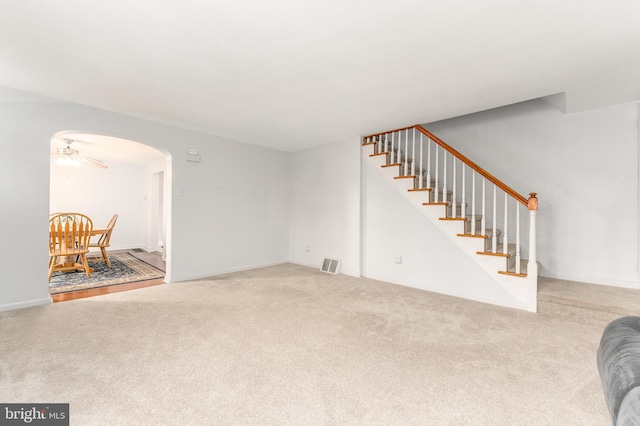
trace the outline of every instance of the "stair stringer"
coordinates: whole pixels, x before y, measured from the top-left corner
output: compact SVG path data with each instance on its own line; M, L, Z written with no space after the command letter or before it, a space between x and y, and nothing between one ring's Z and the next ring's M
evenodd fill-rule
M516 308L533 312L537 312L537 280L529 270L526 277L515 276L497 273L500 269L504 271L506 259L503 257L480 255L476 253L485 250L485 240L481 238L461 237L457 235L464 233L464 221L444 221L439 218L446 217L446 205L423 205L430 200L428 191L408 191L413 188L413 180L404 178L396 179L400 174L401 166L386 166L387 158L385 154L374 155L375 151L374 145L362 145L362 156L389 181L410 202L482 269L517 302ZM537 266L535 272L537 276Z

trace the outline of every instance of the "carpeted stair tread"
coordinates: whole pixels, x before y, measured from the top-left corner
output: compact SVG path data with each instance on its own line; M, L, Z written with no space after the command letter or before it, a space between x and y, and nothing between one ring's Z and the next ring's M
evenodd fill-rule
M515 272L515 258L509 256L509 260L514 260L514 262L509 262L506 270L499 270L498 273L500 274L521 277L527 277L528 270L528 266L529 262L528 259L520 259L520 273ZM541 266L540 262L537 262L537 271L538 277L540 272Z
M439 218L439 220L448 221L446 220L470 221L472 220L472 215L468 215L464 217L443 217ZM476 221L480 221L482 220L482 216L480 215L475 215L475 219Z
M481 231L480 227L477 227L475 233L471 233L470 231L466 233L460 233L456 235L460 237L479 238L483 238L488 239L492 238L494 234L494 230L489 228L485 229L485 235L481 235ZM502 230L498 229L495 234L499 237L501 235L501 231Z
M490 249L486 251L482 252L480 251L476 253L482 255L498 256L502 256L507 257L514 256L516 252L516 245L514 244L508 244L507 250L507 254L503 253L503 247L504 247L502 243L498 243L496 246L496 253L493 253Z

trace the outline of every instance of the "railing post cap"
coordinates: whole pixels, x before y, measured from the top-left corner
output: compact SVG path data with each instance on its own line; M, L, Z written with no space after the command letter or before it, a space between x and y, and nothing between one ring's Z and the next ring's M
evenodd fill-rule
M536 196L538 194L534 192L530 192L532 193L529 193L530 197L527 204L528 210L538 210L538 200Z

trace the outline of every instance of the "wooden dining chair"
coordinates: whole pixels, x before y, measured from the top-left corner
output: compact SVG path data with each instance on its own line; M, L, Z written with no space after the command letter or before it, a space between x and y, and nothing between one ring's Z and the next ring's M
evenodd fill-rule
M86 254L89 250L89 242L93 226L91 219L86 215L78 213L58 213L50 216L49 221L49 282L53 273L59 271L69 271L81 269L90 277L92 270L89 266L87 261Z
M106 229L108 230L105 233L101 234L97 242L93 243L90 242L89 247L92 248L101 248L102 256L108 267L112 267L107 253L107 249L110 245L111 234L118 218L118 214L114 214L109 223Z

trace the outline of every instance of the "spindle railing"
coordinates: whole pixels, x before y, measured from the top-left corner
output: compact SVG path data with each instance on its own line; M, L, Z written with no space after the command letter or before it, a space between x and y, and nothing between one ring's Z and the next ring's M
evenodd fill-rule
M528 198L521 195L507 185L420 125L364 136L363 143L374 143L378 154L387 153L387 164L396 164L400 166L400 173L406 177L414 177L414 185L416 189L426 189L430 191L430 203L445 204L450 206L448 217L467 222L463 236L483 237L488 241L482 254L499 255L514 258L515 262L510 262L503 273L519 275L537 276L536 243L536 221L537 202L536 193L530 193ZM527 226L521 222L520 218L523 207L529 211L528 234L526 230ZM525 255L529 258L526 275L521 269L521 259Z

